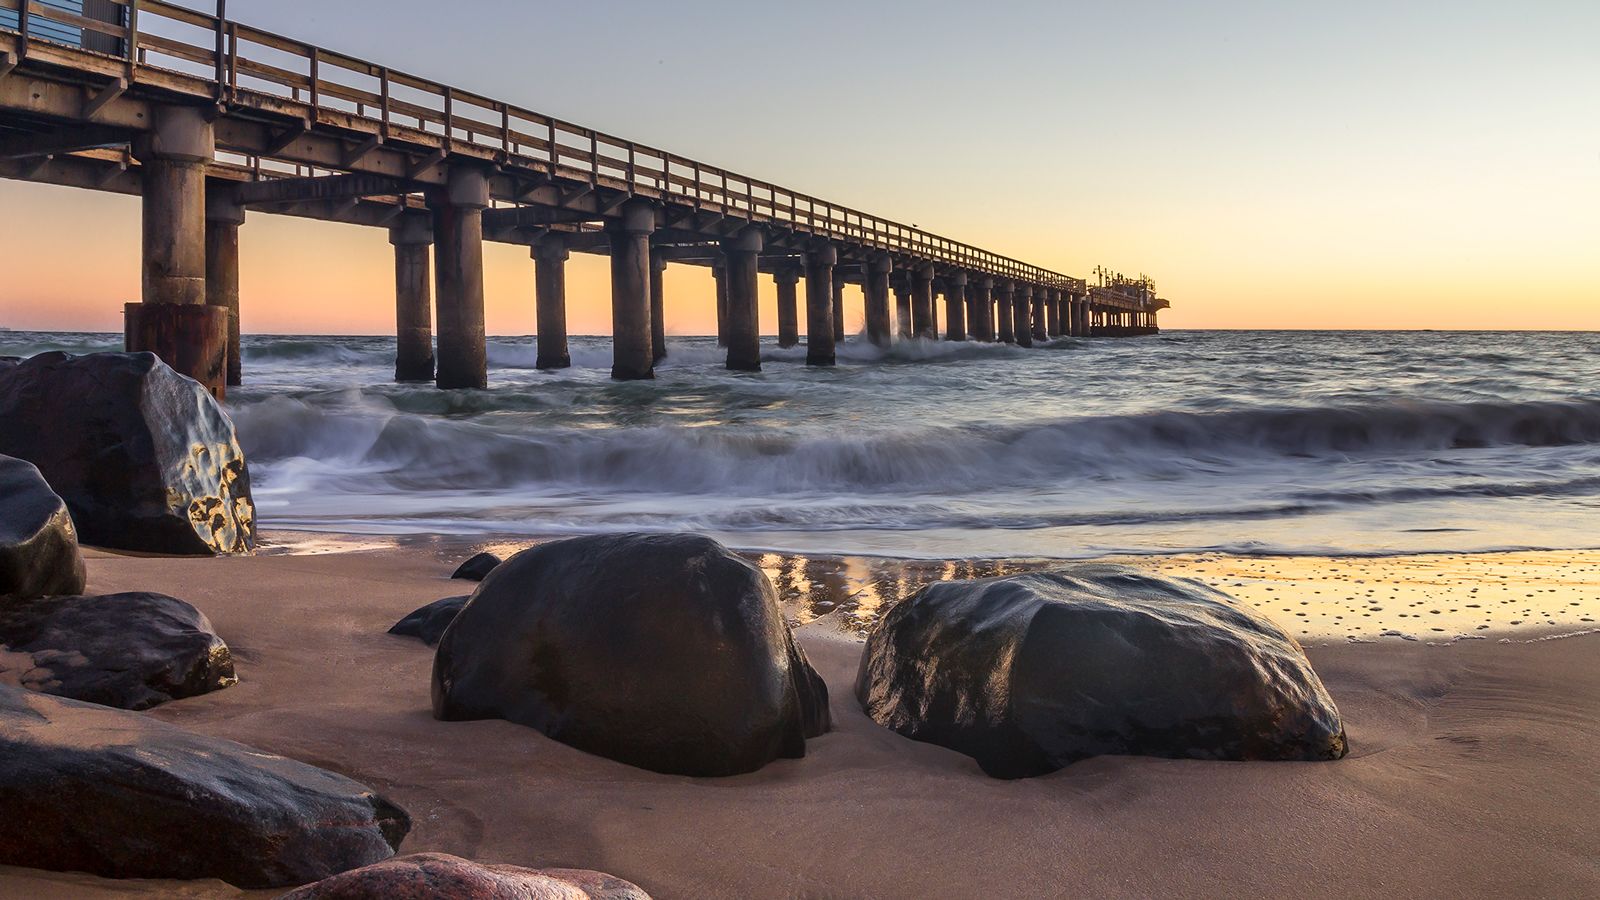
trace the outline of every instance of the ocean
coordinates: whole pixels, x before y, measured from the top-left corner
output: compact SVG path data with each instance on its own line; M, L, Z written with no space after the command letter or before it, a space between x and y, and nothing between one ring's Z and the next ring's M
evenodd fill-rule
M491 338L489 391L455 392L392 383L392 337L245 336L245 386L231 390L227 405L249 460L261 524L264 528L364 535L547 536L626 530L705 531L740 549L924 559L1076 558L1197 551L1347 555L1600 547L1600 333L1537 333L1176 331L1137 339L1061 339L1034 350L974 343L915 342L882 351L853 336L841 346L836 369L804 367L804 347L780 349L766 338L762 373L728 373L713 338L674 337L654 382L611 382L609 338L574 338L571 370L538 372L532 337ZM3 332L0 355L121 349L119 335Z

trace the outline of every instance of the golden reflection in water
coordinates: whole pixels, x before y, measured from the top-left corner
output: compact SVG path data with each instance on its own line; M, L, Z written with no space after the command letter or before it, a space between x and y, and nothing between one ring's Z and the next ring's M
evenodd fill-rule
M763 553L749 556L772 580L787 618L795 625L803 625L828 616L843 631L864 635L890 606L908 597L929 583L943 580L985 578L1050 568L1054 563L1042 560L980 560L926 561L855 557L812 557L791 554Z

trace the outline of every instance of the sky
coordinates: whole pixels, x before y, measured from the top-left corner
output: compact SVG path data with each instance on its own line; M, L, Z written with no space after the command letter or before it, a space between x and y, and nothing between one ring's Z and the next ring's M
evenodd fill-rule
M1065 273L1086 276L1097 266L1151 275L1174 306L1161 317L1165 328L1600 328L1600 2L1125 2L761 2L585 3L230 0L229 17L807 192ZM139 200L67 188L0 180L0 327L120 330L120 303L139 298ZM384 231L253 213L241 231L241 320L247 333L386 333L394 328L392 252ZM488 245L485 312L491 334L534 331L533 264L524 249ZM569 328L575 333L609 332L608 268L603 258L575 255L569 266ZM668 331L701 334L714 329L711 279L705 270L674 265L666 279ZM761 325L774 330L773 287L766 279ZM859 327L860 295L851 289L846 327Z

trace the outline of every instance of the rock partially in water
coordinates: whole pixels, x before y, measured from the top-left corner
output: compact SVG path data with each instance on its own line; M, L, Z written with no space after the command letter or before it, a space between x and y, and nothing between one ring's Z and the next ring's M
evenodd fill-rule
M803 757L806 738L823 734L829 727L826 687L795 642L765 574L718 543L703 536L626 534L577 538L541 545L517 554L489 575L442 639L435 657L433 693L434 716L446 720L502 718L530 726L579 749L658 772L705 777L751 772L779 757Z
M514 866L481 864L444 853L423 853L404 856L331 877L283 895L278 900L435 900L442 897L451 900L650 900L649 895L634 884L609 875L588 870L523 868Z
M1049 572L984 580L935 583L888 611L870 634L855 690L870 718L908 737L945 746L973 757L988 775L1012 778L1040 775L1093 755L1120 754L1236 760L1333 760L1348 752L1344 729L1337 709L1297 643L1274 623L1238 605L1231 597L1195 582L1164 579L1119 566L1090 565Z
M475 581L482 581L495 568L501 564L502 560L494 554L487 552L481 552L468 559L459 566L452 575L451 579L461 579Z
M0 864L61 871L79 871L112 878L192 879L217 878L243 888L285 887L304 884L391 857L411 825L405 812L361 784L331 772L228 741L193 734L146 716L0 685L0 837Z
M0 452L32 462L67 504L83 543L120 549L186 555L248 552L256 543L255 515L246 463L228 416L203 387L171 369L150 353L99 353L81 356L54 352L37 355L15 366L0 369Z
M132 710L143 710L172 700L201 694L236 683L231 653L205 616L185 601L155 593L123 593L103 596L62 596L31 600L0 607L0 682L77 700Z
M391 627L389 634L419 638L430 647L438 644L444 633L470 599L468 595L445 598L426 605L412 612Z
M0 455L0 601L82 592L85 585L85 571L72 518L63 500L52 491L37 468L24 460Z

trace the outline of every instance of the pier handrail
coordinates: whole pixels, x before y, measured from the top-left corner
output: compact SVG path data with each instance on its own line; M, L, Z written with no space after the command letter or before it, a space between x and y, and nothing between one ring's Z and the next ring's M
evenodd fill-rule
M106 0L125 10L124 24L108 23L47 6L35 0L0 0L0 8L19 12L19 30L23 45L47 39L29 33L29 18L40 18L121 41L128 82L137 84L144 69L204 80L218 104L235 105L243 98L270 98L302 105L311 126L321 123L324 112L373 124L381 138L434 147L445 153L489 153L496 163L642 197L688 205L698 211L808 229L814 233L997 276L1086 294L1086 281L686 157L228 19L222 1L214 15L160 0ZM76 47L76 52L106 55Z

